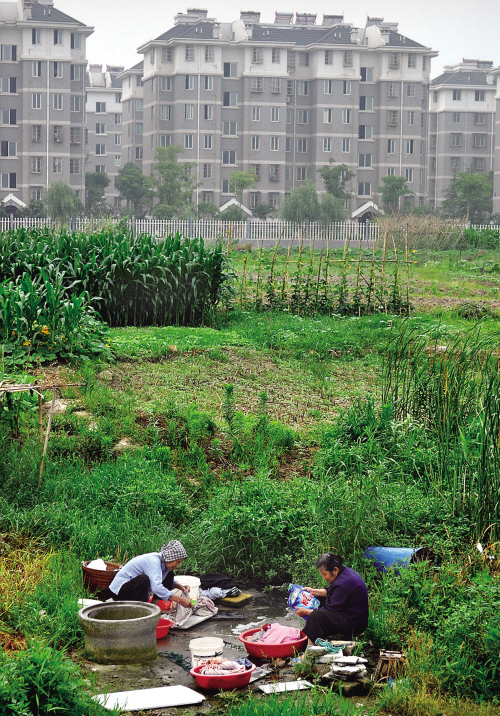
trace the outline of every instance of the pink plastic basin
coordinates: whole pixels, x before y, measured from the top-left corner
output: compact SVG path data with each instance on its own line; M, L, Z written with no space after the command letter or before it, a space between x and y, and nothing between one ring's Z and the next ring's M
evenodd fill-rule
M264 659L286 658L292 656L296 653L301 651L305 648L307 641L307 636L301 631L302 638L299 640L275 645L256 642L256 643L247 641L247 638L259 631L261 628L256 628L243 632L238 639L242 642L249 655L259 658Z
M166 637L173 623L172 621L166 618L160 617L156 631L156 639L160 639Z
M244 687L249 683L252 673L257 666L254 665L246 671L235 674L219 675L203 675L199 673L204 666L203 664L190 669L190 674L196 679L197 683L201 688L209 690L227 690Z

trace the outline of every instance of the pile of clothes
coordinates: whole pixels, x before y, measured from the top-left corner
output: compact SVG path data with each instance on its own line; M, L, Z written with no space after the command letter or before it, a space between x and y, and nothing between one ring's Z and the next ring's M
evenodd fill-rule
M213 616L217 614L218 610L210 599L203 596L199 596L195 604L189 607L185 607L177 603L174 604L174 608L170 611L168 613L169 618L174 622L174 626L179 627L183 625L188 619L192 615L201 617L206 616ZM189 599L189 592L183 592L183 597Z
M246 640L255 643L263 643L273 645L288 643L299 641L302 637L300 630L298 628L283 626L278 623L271 623L263 626L262 629L249 636Z
M247 658L241 658L237 661L231 661L222 657L214 657L207 660L204 664L199 673L203 675L211 676L218 675L224 675L241 673L246 671L252 667L252 663Z
M212 600L221 599L228 597L232 598L240 596L242 592L231 578L224 574L216 573L208 573L200 576L200 594Z

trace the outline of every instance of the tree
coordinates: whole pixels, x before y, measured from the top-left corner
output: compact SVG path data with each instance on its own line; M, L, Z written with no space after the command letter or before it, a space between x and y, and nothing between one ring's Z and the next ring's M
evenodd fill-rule
M400 198L407 196L414 195L414 193L408 186L407 181L404 177L392 176L386 176L382 178L383 185L378 187L378 191L382 193L382 202L385 213L394 213L399 211L400 205Z
M83 205L76 193L68 184L63 181L55 181L50 186L47 192L46 201L49 215L54 219L62 221L67 221L71 218L82 213L84 209Z
M255 186L257 178L252 170L249 169L245 171L237 171L230 175L229 182L229 191L237 195L239 203L242 203L242 196L244 191Z
M312 182L307 181L304 186L293 188L290 194L285 199L282 210L282 218L287 221L296 222L313 221L317 220L319 208L317 193Z
M324 193L321 198L321 202L319 206L319 212L318 216L315 220L325 224L336 222L344 221L346 217L346 213L344 209L344 205L342 199L330 193Z
M330 166L322 166L317 171L321 176L327 192L337 198L343 201L351 196L345 185L356 175L349 170L347 164L338 164L334 166L335 160L330 156L329 161Z
M42 201L32 199L29 204L20 211L20 216L27 218L46 218L46 210L44 205Z
M127 207L132 207L133 214L137 217L142 217L144 202L148 194L147 181L140 168L132 162L128 162L119 170L118 174L115 178L115 186L120 193L120 199L127 201Z
M86 198L86 210L89 215L94 216L101 216L109 213L109 208L105 199L105 190L111 182L106 172L88 172L85 176Z
M263 220L267 219L267 217L275 212L275 208L274 205L267 203L260 203L252 208L252 212L253 216Z
M445 191L445 199L442 205L442 212L445 217L456 218L465 218L474 223L480 223L490 218L492 211L492 204L493 184L492 179L481 173L468 172L457 172L449 186Z
M188 218L193 215L195 210L191 203L192 194L197 185L192 176L192 170L196 162L179 162L178 157L184 151L181 145L171 145L166 148L160 147L156 150L155 162L152 173L149 178L149 183L153 190L158 203L152 210L155 217L164 219L177 218Z
M198 218L210 219L214 219L219 218L220 214L219 208L212 202L205 202L201 201L203 202L199 202L197 209L198 214Z
M232 204L221 214L221 218L226 221L242 221L247 220L248 216L238 205Z

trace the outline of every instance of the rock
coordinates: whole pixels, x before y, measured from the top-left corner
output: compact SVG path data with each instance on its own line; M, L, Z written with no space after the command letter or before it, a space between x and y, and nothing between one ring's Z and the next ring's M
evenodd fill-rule
M105 370L97 374L97 379L103 382L111 382L113 378L113 376L112 372L108 370Z
M314 656L315 657L321 657L327 654L327 649L324 647L312 645L308 645L306 649L306 653Z
M114 447L113 451L119 454L124 452L126 450L134 450L137 446L133 444L129 437L122 438Z
M321 664L330 664L335 661L335 657L339 656L336 654L325 654L316 659L316 663Z
M331 643L334 646L338 646L342 647L343 653L346 656L351 655L353 652L357 642L351 641L332 640Z

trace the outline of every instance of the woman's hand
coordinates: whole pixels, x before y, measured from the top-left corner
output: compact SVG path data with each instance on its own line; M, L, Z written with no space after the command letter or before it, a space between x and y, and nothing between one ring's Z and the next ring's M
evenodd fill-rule
M305 617L312 613L314 610L310 609L305 609L307 608L300 607L295 610L296 614L301 617Z
M306 591L312 595L312 596L319 597L326 597L326 589L316 589L308 587L304 587L304 591Z
M182 592L186 592L188 593L190 592L190 588L189 585L181 585L180 583L176 582L175 582L173 586L176 588L180 589Z
M187 598L176 595L172 595L170 598L171 601L185 607L191 607L191 601Z

